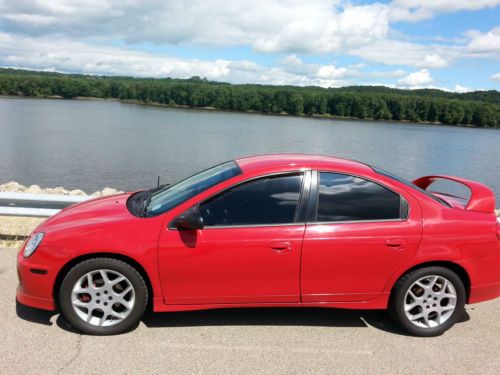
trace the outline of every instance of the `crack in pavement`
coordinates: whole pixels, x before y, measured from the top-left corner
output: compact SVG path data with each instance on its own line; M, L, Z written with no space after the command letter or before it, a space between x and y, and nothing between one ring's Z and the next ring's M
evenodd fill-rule
M65 364L59 369L57 373L61 373L68 367L81 355L82 347L82 335L78 335L78 338L76 344L76 354Z

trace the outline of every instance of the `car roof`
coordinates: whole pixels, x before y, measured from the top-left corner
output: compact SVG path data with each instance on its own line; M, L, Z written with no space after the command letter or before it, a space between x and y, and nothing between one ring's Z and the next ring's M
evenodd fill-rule
M295 169L316 169L335 170L347 172L366 174L374 174L373 169L367 165L357 161L330 156L303 154L268 154L264 155L259 155L240 158L235 160L244 173L252 173L265 170L270 171L274 170L278 171L283 170L290 170L292 166Z

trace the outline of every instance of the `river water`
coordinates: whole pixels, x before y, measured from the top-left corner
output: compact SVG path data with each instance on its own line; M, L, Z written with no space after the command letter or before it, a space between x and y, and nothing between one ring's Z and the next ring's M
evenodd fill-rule
M132 190L155 186L158 175L162 176L162 183L172 182L217 163L243 156L266 153L308 153L332 155L359 160L385 169L410 179L429 174L443 174L456 175L480 181L491 187L500 201L500 130L381 122L332 120L181 109L171 109L106 101L0 98L0 183L15 181L25 185L36 184L46 187L63 186L70 189L79 188L91 193L106 186L124 190Z

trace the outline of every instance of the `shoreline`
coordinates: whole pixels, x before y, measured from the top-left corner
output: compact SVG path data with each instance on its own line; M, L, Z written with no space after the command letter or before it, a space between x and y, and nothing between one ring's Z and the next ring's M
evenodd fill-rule
M179 109L199 111L244 114L282 117L299 118L317 120L336 120L358 122L398 124L449 127L454 127L476 129L500 129L500 127L490 126L492 127L485 127L472 125L454 124L445 124L438 122L414 122L407 120L394 120L366 118L348 117L335 116L326 114L324 115L295 115L284 112L280 113L264 112L249 110L245 111L225 109L218 109L214 107L198 107L183 105L173 105L156 102L144 102L136 100L113 98L83 97L76 97L68 99L58 96L32 96L0 95L0 99L33 99L62 100L94 101L99 102L107 101L130 105L136 105L150 107L170 109Z
M54 187L53 188L49 187L43 188L38 185L25 186L14 181L4 183L0 183L0 192L30 193L35 194L46 194L69 195L89 196L94 197L98 197L117 194L123 193L123 191L117 190L113 188L105 187L101 190L96 191L90 194L80 189L66 189L62 186Z

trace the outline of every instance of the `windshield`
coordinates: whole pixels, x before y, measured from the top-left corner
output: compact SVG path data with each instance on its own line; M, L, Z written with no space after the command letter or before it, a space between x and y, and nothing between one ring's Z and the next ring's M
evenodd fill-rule
M417 186L409 181L406 180L392 173L372 166L371 168L377 173L384 176L388 177L397 181L412 188L417 190L431 198L439 203L444 205L450 207L450 206L447 202L440 198Z
M157 215L165 212L203 191L224 181L241 174L242 173L239 167L233 160L226 163L218 165L207 170L201 172L181 181L174 185L168 186L156 191L150 196L145 211L147 215Z

